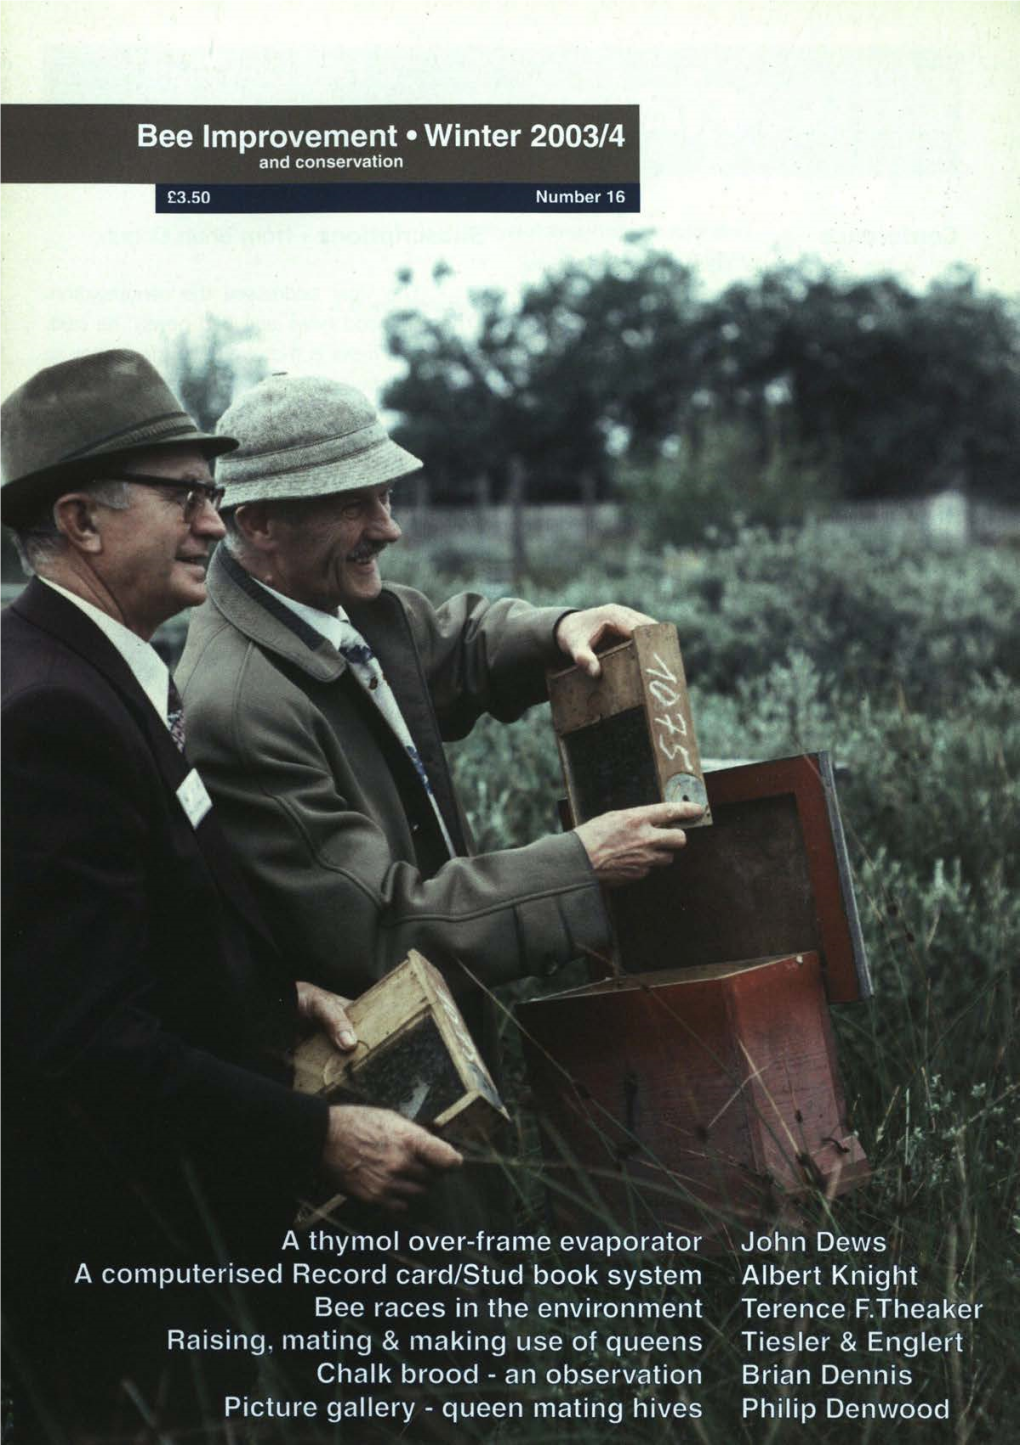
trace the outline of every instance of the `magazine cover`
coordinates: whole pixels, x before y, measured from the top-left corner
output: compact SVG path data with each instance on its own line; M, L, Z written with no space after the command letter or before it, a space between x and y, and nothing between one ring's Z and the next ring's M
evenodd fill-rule
M1018 592L1020 409L1016 5L1005 3L511 3L7 3L3 4L3 508L5 1160L3 1442L666 1442L1007 1441L1019 1431L1017 1337Z

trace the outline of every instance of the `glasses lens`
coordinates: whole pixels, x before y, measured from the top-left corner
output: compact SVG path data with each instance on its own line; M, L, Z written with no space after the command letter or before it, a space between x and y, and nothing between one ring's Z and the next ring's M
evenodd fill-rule
M186 495L184 505L185 519L192 520L205 503L209 503L215 512L219 512L224 494L224 489L216 487L203 487L190 489Z

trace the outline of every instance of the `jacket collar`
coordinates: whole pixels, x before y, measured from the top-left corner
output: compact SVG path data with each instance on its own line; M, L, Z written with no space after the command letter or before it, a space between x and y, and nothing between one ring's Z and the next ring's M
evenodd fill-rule
M242 633L263 648L281 657L317 681L330 682L347 669L347 663L340 653L319 633L255 582L222 544L216 551L208 569L207 588L210 600L226 619Z
M72 602L34 577L12 605L13 610L75 652L100 673L117 691L146 735L163 771L176 788L187 773L187 766L173 741L167 728L124 657L93 620Z
M448 776L447 765L428 687L402 602L395 592L384 586L378 599L346 608L351 621L368 641L379 660L422 759L449 832L459 853L465 851L463 832ZM222 545L215 552L207 576L209 600L224 617L246 637L318 681L330 682L349 671L346 661L329 642L253 580ZM372 719L392 737L396 737L372 703ZM414 771L401 746L399 750L403 762Z

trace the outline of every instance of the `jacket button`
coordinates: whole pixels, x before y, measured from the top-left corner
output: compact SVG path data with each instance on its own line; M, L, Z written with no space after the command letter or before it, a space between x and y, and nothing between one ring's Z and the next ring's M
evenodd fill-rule
M421 825L417 822L412 822L410 829L412 835L416 834L420 831Z

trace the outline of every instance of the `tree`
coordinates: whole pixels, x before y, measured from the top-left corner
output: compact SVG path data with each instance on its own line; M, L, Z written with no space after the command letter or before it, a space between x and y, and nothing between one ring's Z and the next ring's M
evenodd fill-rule
M828 269L803 266L772 269L753 282L732 285L706 309L706 381L715 406L729 422L742 418L756 434L763 463L777 442L792 443L822 463L834 463L843 494L852 497L922 494L955 484L985 495L1017 497L1016 457L1020 448L1020 328L1015 307L999 296L979 296L972 274L956 271L917 296L892 276L846 281Z
M609 490L615 455L631 446L653 446L675 429L689 401L696 370L690 344L696 311L694 273L664 252L653 251L639 237L623 256L567 264L526 289L515 308L499 290L473 292L474 334L463 336L449 316L435 321L416 311L400 311L385 323L388 349L407 363L407 373L387 387L383 404L403 414L398 440L425 457L444 500L470 495L479 472L488 473L498 495L506 494L511 456L525 464L531 497L570 498Z
M230 404L238 384L253 385L267 374L266 360L257 350L245 345L257 337L257 329L251 326L239 326L223 318L207 315L202 329L196 336L189 332L181 332L172 343L168 368L168 379L188 412L203 430L213 432L220 417Z
M498 290L473 294L474 325L466 335L449 315L436 321L417 311L401 311L386 322L389 348L408 368L386 391L386 404L402 413L401 440L425 457L446 501L473 495L479 474L491 474L496 494L504 495L511 456L524 463L532 498L555 499L607 495L619 466L649 465L679 453L689 471L711 432L713 456L746 457L757 480L776 475L777 460L804 469L804 497L809 472L851 499L927 493L952 485L1004 500L1016 500L1020 443L1020 319L1015 304L999 296L979 294L973 275L957 269L919 295L891 275L848 279L816 263L771 268L752 281L734 283L711 301L699 301L694 271L637 235L622 255L566 264L524 291L516 307Z

